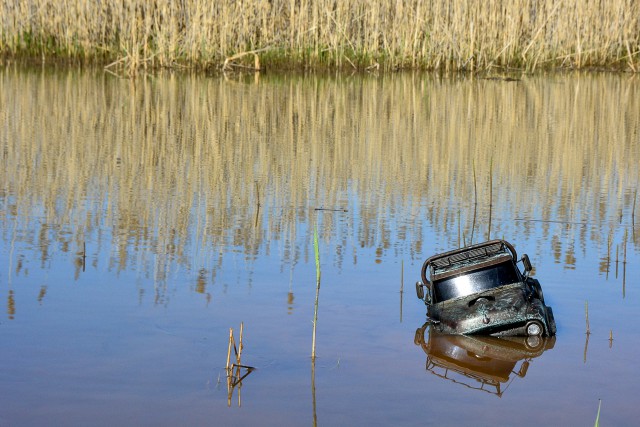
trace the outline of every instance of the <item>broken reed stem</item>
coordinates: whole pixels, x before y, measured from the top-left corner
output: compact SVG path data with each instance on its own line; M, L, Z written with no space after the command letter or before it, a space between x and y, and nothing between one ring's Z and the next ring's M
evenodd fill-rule
M260 196L258 183L259 182L255 181L256 192L257 202L256 216L255 217L254 227L257 228L258 224L258 221L260 210L261 205L260 200Z
M403 286L404 278L403 280L404 272L404 262L405 261L401 260L401 266L400 295L400 321L402 324L403 316Z
M586 363L587 361L587 357L589 340L590 335L588 334L586 334L585 345L583 355L583 363L587 364Z
M261 70L260 62L259 58L257 54L258 53L271 49L271 45L266 47L245 52L241 52L226 58L223 65L223 71L231 70L234 67L246 68L251 69L257 72ZM248 55L254 55L254 67L249 67L233 63L234 60L239 59Z
M493 185L492 187L493 175L493 156L490 161L490 177L489 186L489 205L491 209L492 207L492 191Z
M237 360L237 365L240 365L241 363L241 356L243 348L243 322L241 322L240 327L240 334L238 347Z
M470 240L470 245L473 244L473 240L476 220L477 210L477 181L476 177L475 160L474 160L472 164L473 168L473 172L474 192L474 205L473 216L471 233Z
M608 279L609 269L610 271L611 257L612 235L611 231L608 236L607 247L607 270L606 268L607 277Z
M229 332L228 351L226 363L226 369L229 374L230 368L230 361L231 351L233 343L233 329L231 328L230 327Z
M316 276L318 284L319 287L321 272L320 268L319 249L317 229L316 227L314 230L314 251L316 270Z
M260 199L260 195L258 183L259 182L255 181L256 192L257 196L257 206L259 207L261 206Z
M588 306L588 301L585 301L585 307L586 325L586 334L589 335L590 335L591 332L590 331L589 319Z
M474 193L474 205L477 205L477 180L476 176L475 159L472 164L473 171L473 175Z
M626 274L627 252L627 243L628 233L627 229L625 229L624 236L623 247L622 276L622 288L623 298L625 298L626 290Z
M461 223L460 225L461 213L459 208L458 211L458 222L457 220L458 226L458 246L460 249L461 245Z
M403 293L403 283L404 265L403 267L404 262L405 261L401 260L401 272L400 289L400 293Z
M622 294L623 300L626 296L626 264L627 263L623 264L622 279Z
M316 344L316 331L318 307L321 271L320 272L319 250L318 241L317 226L314 230L314 249L316 268L316 292L314 308L313 328L312 337L312 360L315 361L316 353L315 354Z
M226 366L228 399L228 406L230 406L233 392L237 385L238 395L238 406L241 406L241 394L242 381L255 369L254 367L241 364L241 359L243 347L243 322L241 322L239 340L237 348L233 333L233 328L230 328L228 350ZM231 350L233 346L236 358L235 363L231 363ZM242 369L246 370L243 375Z
M637 187L634 193L634 196L632 208L632 212L631 217L632 227L634 226L635 216L635 211L637 196Z
M243 347L243 321L240 325L240 330L239 341L237 347L233 334L233 328L229 328L229 334L228 351L226 364L226 368L229 372L234 367L245 367L241 363L241 358ZM233 347L235 358L235 363L231 363L231 353Z

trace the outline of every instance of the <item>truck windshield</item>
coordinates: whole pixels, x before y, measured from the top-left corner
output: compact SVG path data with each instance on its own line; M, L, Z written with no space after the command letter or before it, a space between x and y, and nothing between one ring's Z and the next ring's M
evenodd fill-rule
M521 277L513 262L503 262L503 263L484 268L457 276L450 277L434 282L435 298L435 302L440 302L455 298L462 297L485 291L494 288L514 283L521 281Z

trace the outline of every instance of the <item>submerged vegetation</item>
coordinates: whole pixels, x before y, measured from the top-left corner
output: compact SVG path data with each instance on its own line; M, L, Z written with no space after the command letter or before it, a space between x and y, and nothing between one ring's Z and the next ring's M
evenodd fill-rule
M636 72L640 66L640 3L634 0L584 2L580 0L552 1L525 0L511 1L436 0L380 1L355 0L349 2L293 0L220 1L188 0L178 2L167 0L106 0L98 2L83 0L7 0L0 3L0 54L7 56L28 56L48 60L52 58L109 64L133 71L148 67L177 67L220 68L227 58L243 59L242 53L252 53L248 67L354 68L472 70L512 67L529 70L554 67L576 68L595 67L618 67Z

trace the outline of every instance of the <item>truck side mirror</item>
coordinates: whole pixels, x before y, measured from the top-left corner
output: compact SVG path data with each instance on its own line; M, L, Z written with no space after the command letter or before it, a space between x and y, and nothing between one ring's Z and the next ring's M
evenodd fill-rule
M529 361L524 361L521 366L519 372L516 374L520 377L525 377L529 367Z
M421 281L420 283L419 281L415 283L416 290L416 294L419 300L420 299L424 299L424 286Z
M423 284L422 282L418 281L415 286L416 288L416 293L418 298L424 301L427 305L431 305L431 297L430 286L428 285ZM426 287L426 291L425 293L425 289Z
M532 271L533 268L529 258L527 254L523 254L521 261L522 260L525 272L529 272Z

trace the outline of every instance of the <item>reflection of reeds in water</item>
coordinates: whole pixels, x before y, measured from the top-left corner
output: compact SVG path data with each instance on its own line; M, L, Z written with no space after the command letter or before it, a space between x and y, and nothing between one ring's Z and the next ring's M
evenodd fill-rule
M294 264L308 255L310 236L299 236L299 223L314 224L314 207L349 207L348 212L323 216L320 238L334 240L338 249L335 262L340 264L351 242L382 254L393 249L417 258L434 249L423 235L425 221L445 236L442 245L455 246L455 229L460 222L463 237L488 232L489 199L492 211L491 236L542 233L543 240L557 233L553 222L512 221L516 218L585 222L593 228L567 225L563 230L571 239L599 241L622 226L615 221L618 212L630 210L640 156L637 136L640 132L640 86L636 80L604 75L540 77L512 83L468 79L450 80L414 75L394 75L378 79L274 78L256 85L184 76L124 81L89 72L25 72L7 68L0 71L0 105L12 107L0 109L1 166L0 223L6 240L17 222L24 231L14 237L40 249L43 261L47 259L52 245L80 251L84 242L92 241L91 252L111 251L111 268L122 269L135 265L162 281L174 262L215 273L227 249L243 252L248 262L276 246L283 249L283 262ZM558 255L580 245L564 245L564 238L552 246Z

